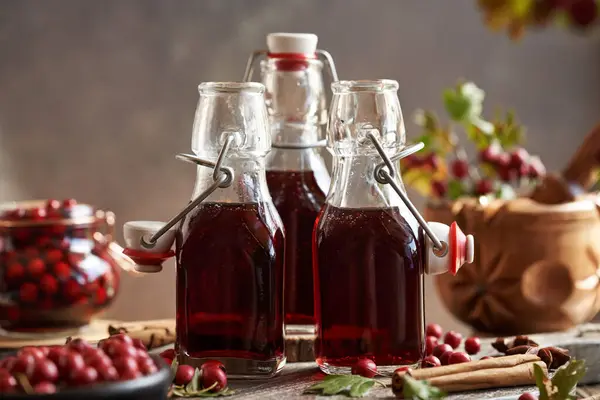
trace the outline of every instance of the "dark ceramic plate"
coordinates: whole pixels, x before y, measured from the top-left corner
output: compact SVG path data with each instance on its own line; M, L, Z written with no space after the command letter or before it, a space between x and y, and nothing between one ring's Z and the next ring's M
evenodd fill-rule
M54 394L39 395L37 394L28 395L24 394L4 394L0 395L1 400L28 400L32 399L55 400L162 400L166 399L172 379L170 367L166 364L160 356L152 354L150 355L160 369L157 373L129 381L110 383L104 383L86 387L79 387L63 390Z

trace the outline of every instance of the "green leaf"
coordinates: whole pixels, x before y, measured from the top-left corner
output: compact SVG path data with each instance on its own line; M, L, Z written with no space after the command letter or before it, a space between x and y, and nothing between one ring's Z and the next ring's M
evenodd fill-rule
M177 358L174 358L170 366L172 375L175 376L179 365L178 362Z
M342 394L351 397L362 397L367 394L370 389L378 382L375 379L367 378L357 375L328 375L321 381L307 388L304 392L306 394L319 394L328 396Z
M200 382L201 373L199 369L197 368L196 367L194 374L194 375L191 380L186 386L185 388L186 392L190 393L191 392L195 392L199 391L200 387L201 387Z
M479 88L472 82L460 83L456 89L447 89L443 94L443 99L446 110L450 116L454 121L463 122L473 121L481 118L482 108L483 101L485 97L485 92Z
M351 397L361 397L365 396L370 389L375 385L375 381L368 381L357 385L353 385L350 390L349 395Z
M431 184L433 177L433 172L420 168L415 168L413 169L403 170L402 173L403 182L417 191L421 196L427 197L431 195Z
M544 371L539 365L535 364L534 367L534 374L536 382L536 386L538 387L539 393L538 400L550 400L548 392L548 389L551 389L551 382L547 377Z
M455 121L462 121L468 119L469 113L471 106L469 99L466 98L455 91L451 89L447 89L443 94L443 100L445 108L451 119Z
M435 387L430 385L427 381L423 380L420 381L413 378L408 374L405 374L403 380L404 378L403 391L403 397L406 399L421 400L438 399L442 399L446 397L446 393L443 391Z
M465 188L462 182L458 180L450 180L448 183L448 196L451 200L455 200L462 196L466 194Z
M585 360L578 360L572 359L571 361L558 369L557 370L551 380L553 386L555 386L558 390L558 396L563 396L559 399L569 399L572 391L576 386L578 381L582 379L588 369L585 366Z

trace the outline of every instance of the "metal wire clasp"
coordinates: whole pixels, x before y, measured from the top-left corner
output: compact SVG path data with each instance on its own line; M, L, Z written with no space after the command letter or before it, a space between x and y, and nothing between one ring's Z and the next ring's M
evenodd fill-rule
M318 49L316 51L317 56L325 65L329 74L330 79L334 82L338 81L338 76L334 61L331 55L327 51ZM243 82L249 82L252 80L254 73L254 66L256 61L263 57L268 55L268 51L264 50L259 50L253 52L248 59L243 78Z
M191 211L211 194L219 188L224 188L228 187L232 184L234 176L233 168L221 166L234 139L233 135L228 135L222 147L215 163L195 156L184 154L178 154L176 158L193 162L201 166L213 168L213 184L200 194L181 211L174 217L170 220L147 241L142 237L140 242L142 246L147 249L152 249L156 244L158 239L168 231Z
M401 189L395 179L396 172L393 163L403 158L420 150L424 147L424 143L418 143L405 149L391 157L388 157L380 143L374 135L370 132L366 135L372 142L384 162L377 165L374 171L375 180L379 183L384 184L389 184L398 195L416 219L427 235L433 243L434 247L434 252L438 257L442 257L446 255L448 251L448 245L444 242L440 241L430 228L427 223L406 195Z

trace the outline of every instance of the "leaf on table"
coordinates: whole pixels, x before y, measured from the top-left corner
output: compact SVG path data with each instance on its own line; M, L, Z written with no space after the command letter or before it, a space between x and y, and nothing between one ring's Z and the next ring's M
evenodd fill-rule
M357 375L328 375L321 381L311 386L304 391L305 394L319 394L329 396L342 394L351 397L364 397L368 392L377 382L375 379L368 378Z
M177 358L174 358L171 364L171 372L173 376L175 376L179 365L178 362Z
M446 393L438 388L431 385L425 380L416 380L409 375L410 374L405 374L403 378L404 379L403 390L403 396L405 399L420 400L424 400L443 399L446 397Z
M559 397L552 397L551 400L555 400L570 399L571 394L570 394L577 384L583 377L587 370L585 364L585 360L578 360L572 359L572 360L557 370L551 380L553 386L557 388Z
M201 373L200 371L197 367L191 380L186 386L185 388L186 392L197 392L201 388L200 381Z
M534 374L536 382L536 385L540 393L538 399L541 400L550 400L548 393L552 391L552 384L546 375L544 371L539 365L535 364L534 367Z

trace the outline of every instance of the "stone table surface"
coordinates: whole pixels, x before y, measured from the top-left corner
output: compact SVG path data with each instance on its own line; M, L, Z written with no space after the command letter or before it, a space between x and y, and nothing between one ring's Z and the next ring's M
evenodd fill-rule
M334 399L348 398L343 396L329 396L303 395L302 392L313 383L319 381L323 376L314 362L305 362L301 363L288 363L279 375L271 379L258 381L239 381L233 380L228 383L237 393L229 398L233 400L240 398L253 400L258 399L307 399L327 398ZM600 393L600 325L588 324L566 332L534 335L530 336L542 346L553 345L568 348L574 357L580 359L585 359L589 370L582 382L586 384L578 387L578 399ZM447 400L465 400L488 399L503 400L516 399L525 391L537 394L535 386L525 387L507 388L455 393L448 395ZM365 398L390 399L395 399L390 387L374 387ZM491 346L492 338L484 338L482 342L482 350L476 357L495 354L495 350ZM389 384L390 378L382 378L382 382ZM153 351L159 352L169 347L164 347Z

